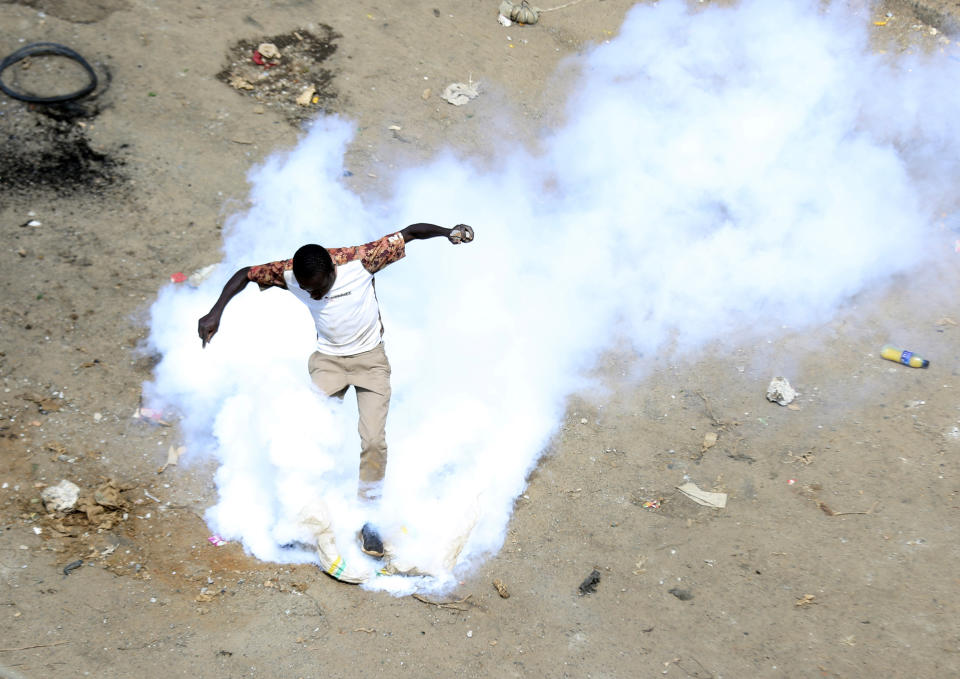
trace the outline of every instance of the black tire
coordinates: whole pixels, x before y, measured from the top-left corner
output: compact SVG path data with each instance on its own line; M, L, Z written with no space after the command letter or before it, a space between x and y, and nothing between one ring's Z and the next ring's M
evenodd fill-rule
M0 90L12 98L31 103L54 104L78 99L88 95L96 89L98 82L96 74L88 62L77 52L66 46L50 42L40 42L27 45L6 56L0 64ZM80 65L86 71L90 81L82 88L66 94L43 97L22 93L12 89L3 82L2 73L12 65L28 57L39 55L55 55L67 57Z

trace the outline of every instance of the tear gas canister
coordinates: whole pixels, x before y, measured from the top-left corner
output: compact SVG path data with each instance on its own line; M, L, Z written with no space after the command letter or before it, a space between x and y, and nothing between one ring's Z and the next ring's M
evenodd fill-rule
M903 364L915 368L927 368L929 365L929 361L918 356L912 352L898 348L888 344L881 349L881 356L885 359Z

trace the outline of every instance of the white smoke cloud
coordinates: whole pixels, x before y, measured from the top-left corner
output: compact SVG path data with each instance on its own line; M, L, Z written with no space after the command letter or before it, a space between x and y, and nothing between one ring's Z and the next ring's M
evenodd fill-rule
M437 577L430 579L377 578L368 585L401 591L449 586L454 576L441 565L454 535L469 534L457 570L466 569L500 548L515 498L561 421L566 397L589 384L585 376L600 352L623 340L640 352L689 352L740 334L822 322L858 292L922 264L940 212L952 211L960 154L957 88L944 87L958 66L939 56L893 60L870 52L862 21L839 7L820 12L816 3L753 2L690 13L682 1L636 6L616 38L577 58L572 66L579 74L561 126L542 140L539 149L502 152L495 170L448 153L398 173L392 197L378 205L360 199L341 180L343 155L353 133L351 123L335 118L319 119L293 151L278 153L250 172L250 208L233 215L226 230L223 265L199 290L167 287L152 308L151 343L164 356L146 393L154 403L178 407L190 447L217 457L219 500L206 517L213 528L265 561L309 560L310 553L280 547L307 537L296 516L317 498L326 502L342 549L358 559L353 534L365 518L354 505L358 450L354 404L330 403L313 392L305 368L315 332L306 310L286 292L249 289L229 304L217 338L203 351L193 329L237 267L289 257L300 244L357 245L417 221L476 226L476 242L454 248L442 239L409 244L407 257L377 275L394 391L388 428L390 454L380 524L397 536L402 558Z

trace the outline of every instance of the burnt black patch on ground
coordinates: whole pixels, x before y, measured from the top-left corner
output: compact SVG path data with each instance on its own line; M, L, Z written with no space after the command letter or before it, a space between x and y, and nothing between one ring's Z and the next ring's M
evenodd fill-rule
M70 116L69 107L58 107L56 111L36 112L25 105L22 115L0 117L0 133L5 151L0 156L0 186L13 193L26 194L41 191L53 191L61 195L82 192L100 193L121 183L124 178L122 174L123 161L103 151L92 148L85 134L84 126ZM5 120L11 118L21 118L17 121Z
M299 29L285 34L264 37L254 40L241 40L231 47L228 54L228 65L215 76L239 93L265 106L281 111L291 124L298 126L304 121L314 118L322 111L331 111L338 96L333 87L333 72L322 65L337 49L335 41L342 36L328 26L320 25L315 32ZM279 58L266 58L259 55L258 47L265 43L274 45L279 52Z
M101 85L93 95L79 100L50 105L25 103L6 97L0 97L0 144L4 151L0 155L0 187L9 194L28 195L38 192L54 192L61 196L81 193L100 194L124 185L122 147L111 152L91 146L85 130L106 106L101 96L109 85L109 73L101 65Z

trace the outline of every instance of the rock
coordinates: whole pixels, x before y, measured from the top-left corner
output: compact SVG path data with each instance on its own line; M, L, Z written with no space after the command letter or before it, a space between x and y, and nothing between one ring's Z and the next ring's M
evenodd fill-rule
M479 95L478 87L479 83L452 83L446 87L441 97L452 105L459 106L463 105Z
M682 601L688 601L693 599L694 597L693 593L687 589L673 588L667 591L677 598Z
M48 512L67 512L72 511L75 507L79 497L80 489L77 485L67 480L63 480L58 484L47 488L42 491L41 497Z
M796 398L797 393L789 383L787 379L781 376L778 376L773 378L769 385L766 393L766 397L769 401L777 403L783 407L789 404Z

